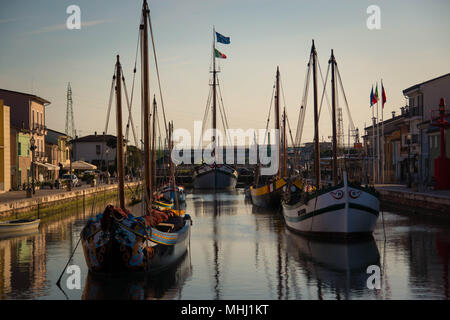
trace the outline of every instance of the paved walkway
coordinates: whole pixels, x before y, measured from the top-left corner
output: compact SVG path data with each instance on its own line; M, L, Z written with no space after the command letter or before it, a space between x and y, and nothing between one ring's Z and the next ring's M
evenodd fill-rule
M22 200L27 199L31 199L26 197L26 191L12 191L0 194L0 203L16 202ZM70 192L66 189L38 189L40 190L36 190L36 192L33 196L34 199L40 198L46 196L59 194L67 192ZM77 187L72 189L72 191L76 191L85 189L90 188L90 185L81 185L83 186Z
M405 185L393 184L376 184L375 187L378 190L391 190L395 191L426 195L445 198L450 198L450 190L436 190L424 189L416 191L413 191L412 188L407 188L407 186Z

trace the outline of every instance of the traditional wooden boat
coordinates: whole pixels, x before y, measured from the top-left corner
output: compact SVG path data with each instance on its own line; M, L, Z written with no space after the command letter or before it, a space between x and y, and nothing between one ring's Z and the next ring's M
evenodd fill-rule
M194 167L193 186L196 189L234 189L236 186L238 177L238 173L234 166L229 164L220 164L218 160L215 158L213 163L209 164L203 163ZM220 112L224 126L228 123L223 105L218 104L217 93L217 88L219 85L217 77L218 70L216 70L216 57L227 58L216 49L216 38L224 36L217 34L213 28L213 49L212 51L213 67L212 73L213 77L211 87L210 97L212 96L211 100L208 97L208 102L206 109L204 123L206 120L206 116L210 107L209 103L212 100L212 108L211 112L212 118L212 129L214 133L212 137L212 144L214 157L216 157L216 150L219 146L216 133L217 127L217 107L221 108ZM227 41L221 43L229 43L229 37Z
M285 162L286 158L285 146L286 136L284 133L283 140L283 148L279 138L275 143L279 150L278 173L274 176L260 176L260 167L258 164L256 171L255 184L250 187L250 195L253 205L263 207L278 208L281 202L281 198L286 185L286 173L287 167ZM280 74L278 66L277 68L276 74L275 95L275 129L278 133L280 131L279 108L280 98ZM282 160L283 155L283 162Z
M236 169L232 166L225 164L221 165L215 163L211 165L203 164L200 166L195 168L193 179L193 185L195 189L234 189L237 183L238 173Z
M0 234L3 235L14 233L26 232L39 229L40 219L21 219L19 220L13 220L5 222L1 222L0 225Z
M169 200L175 203L175 199L179 202L185 202L186 198L184 187L177 185L176 184L174 188L174 185L170 183L162 186L159 191L163 196L164 199Z
M153 206L154 197L152 181L152 151L150 147L151 134L149 128L150 120L148 58L148 28L150 21L150 12L146 0L143 0L142 17L140 28L140 40L142 44L142 53L143 69L142 73L143 83L142 100L143 104L144 166L143 216L137 217L133 215L125 208L124 185L124 159L122 125L121 91L122 70L118 55L115 70L116 112L117 126L117 162L119 186L119 207L108 205L103 213L89 219L80 236L86 262L90 272L96 275L114 275L144 273L158 273L167 268L180 259L188 250L190 237L191 217L187 214L181 216L169 210L161 211Z
M335 84L336 63L333 50L329 61L331 66L333 136L333 185L325 187L321 185L318 121L317 94L316 65L317 53L313 42L308 66L313 68L315 132L315 157L314 162L316 183L314 192L306 192L301 188L288 189L286 199L282 202L284 219L288 228L297 232L332 237L357 237L371 235L375 227L379 213L379 197L373 188L363 187L349 182L346 171L344 169L342 182L338 183L337 162L336 119L335 114L336 105Z

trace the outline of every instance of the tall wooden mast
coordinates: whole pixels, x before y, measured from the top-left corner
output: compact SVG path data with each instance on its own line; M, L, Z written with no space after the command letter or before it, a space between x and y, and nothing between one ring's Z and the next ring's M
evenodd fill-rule
M278 154L279 158L278 163L278 169L277 176L280 177L281 171L281 158L282 150L280 140L280 129L279 108L279 104L280 78L279 68L277 65L276 78L276 83L275 104L275 125L276 133L278 137L277 142L276 140L278 147Z
M287 177L287 142L286 127L287 123L286 112L286 108L284 108L283 115L283 177Z
M215 130L216 132L217 126L216 122L217 114L216 109L217 105L216 88L216 72L217 74L215 63L216 58L215 51L216 53L215 44L215 28L213 28L213 72L212 70L213 76L213 98L212 119L212 127L214 134L213 138L214 146L214 150L215 152L216 142L216 138L217 136Z
M311 51L313 63L313 83L314 105L314 140L315 148L314 152L315 154L314 161L316 184L316 188L320 188L321 184L320 161L320 155L319 132L319 117L318 113L317 84L317 77L316 73L317 69L317 53L313 39Z
M156 119L157 105L155 96L154 95L153 104L153 116L152 131L151 148L152 172L152 185L156 190L157 183L156 179L157 181L156 168L157 170L156 161L156 152L155 148L156 140L155 142L156 136Z
M143 0L142 17L143 22L140 27L141 29L142 42L143 86L143 96L144 138L144 178L147 203L147 207L151 209L152 198L153 194L152 189L152 184L151 173L152 175L150 156L151 156L150 147L150 128L149 124L150 120L150 109L149 86L149 71L148 48L148 21L147 19L149 12L147 0Z
M336 63L333 51L333 48L331 51L331 57L329 63L331 63L331 82L332 104L332 153L333 159L332 163L333 179L333 184L336 185L338 184L337 165L337 141L336 118L336 99L335 68Z
M119 55L117 55L116 70L116 107L117 133L117 162L118 180L118 185L119 205L121 209L125 209L124 184L124 155L122 125L122 118L121 95L121 67L119 59Z

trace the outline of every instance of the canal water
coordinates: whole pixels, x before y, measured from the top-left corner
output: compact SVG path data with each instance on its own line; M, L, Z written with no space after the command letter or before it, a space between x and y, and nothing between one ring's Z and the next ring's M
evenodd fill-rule
M81 288L68 289L67 285L68 273L63 276L60 290L56 285L57 279L80 238L79 234L87 219L96 213L90 213L90 209L75 208L62 213L56 217L44 219L37 233L0 239L0 299L449 299L450 226L429 218L425 219L397 212L385 212L380 216L373 238L368 241L346 244L313 240L293 234L286 229L280 213L255 210L245 197L242 190L214 194L192 192L187 194L187 211L191 214L193 221L190 250L178 264L157 277L99 280L89 276L80 244L69 265L79 265L81 272ZM368 278L375 273L366 271L369 266L380 267L379 289L368 288ZM102 201L93 212L99 212L105 207ZM139 204L131 209L136 214L141 209Z

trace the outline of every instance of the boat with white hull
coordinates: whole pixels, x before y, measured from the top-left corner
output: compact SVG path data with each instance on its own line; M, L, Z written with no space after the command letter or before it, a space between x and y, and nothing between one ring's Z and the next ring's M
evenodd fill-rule
M290 185L282 202L283 214L287 227L295 232L335 237L351 238L371 234L375 227L379 213L379 197L374 188L365 187L355 184L350 184L345 167L341 169L342 179L338 171L337 129L336 110L337 101L336 96L336 79L341 79L337 69L337 64L332 50L329 62L331 69L332 122L333 128L332 153L333 157L332 170L333 184L328 187L324 188L321 182L319 135L317 84L317 53L313 40L308 68L308 75L305 90L307 94L310 70L312 67L314 96L314 170L315 182L314 191L307 192L301 187ZM302 107L299 120L300 128L300 140L306 106L306 102Z
M358 186L349 185L346 174L344 174L344 183L317 193L308 199L294 203L283 202L283 214L287 227L292 230L301 233L343 237L353 237L369 235L373 232L379 215L379 200L376 194Z

